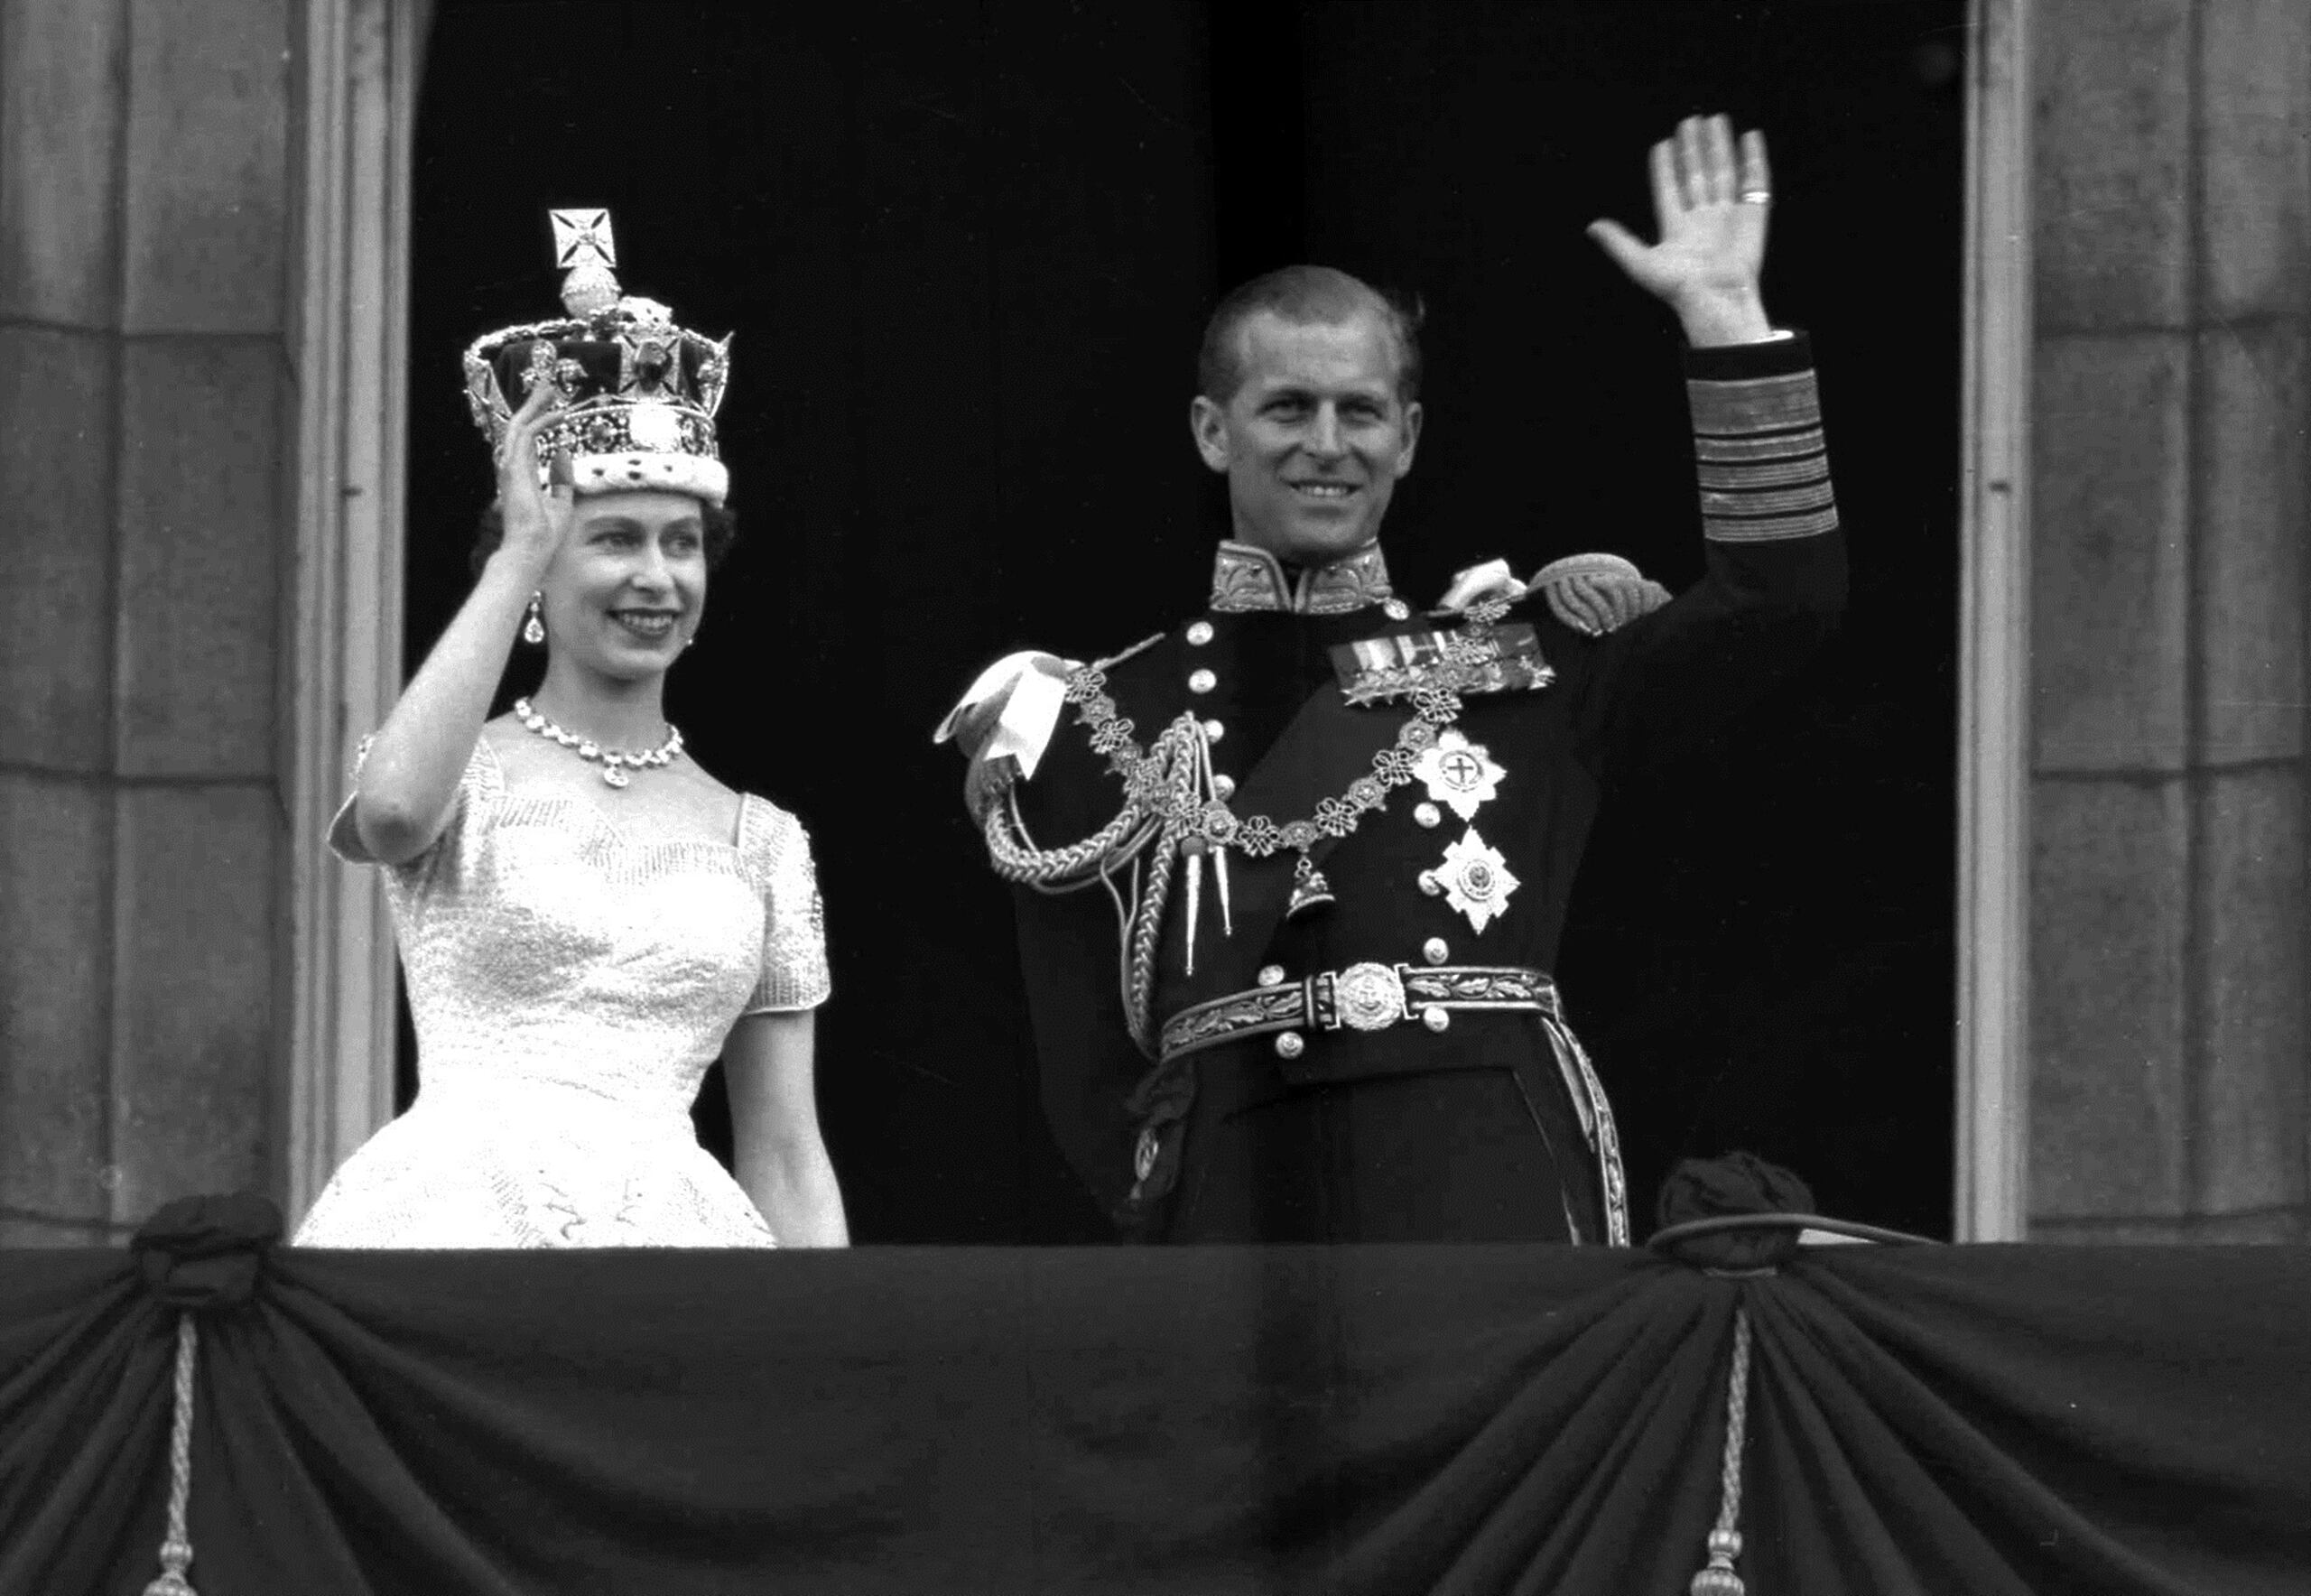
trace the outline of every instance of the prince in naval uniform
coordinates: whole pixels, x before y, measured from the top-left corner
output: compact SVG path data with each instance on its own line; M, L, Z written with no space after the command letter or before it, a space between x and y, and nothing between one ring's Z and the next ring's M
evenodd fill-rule
M1610 1109L1548 977L1601 784L1789 671L1835 622L1846 576L1806 339L1769 328L1758 290L1770 196L1764 141L1718 118L1689 120L1651 153L1658 243L1600 221L1592 237L1684 324L1708 571L1674 602L1619 560L1579 555L1519 582L1501 561L1462 573L1435 609L1417 611L1393 590L1377 536L1395 479L1411 468L1421 427L1412 320L1360 281L1324 268L1292 267L1238 289L1212 316L1191 416L1196 448L1229 485L1233 535L1217 550L1209 613L1092 664L1017 654L986 672L942 728L972 757L969 793L998 871L1015 884L1025 977L1050 1117L1065 1152L1128 1232L1174 1241L1628 1239L1627 1202Z

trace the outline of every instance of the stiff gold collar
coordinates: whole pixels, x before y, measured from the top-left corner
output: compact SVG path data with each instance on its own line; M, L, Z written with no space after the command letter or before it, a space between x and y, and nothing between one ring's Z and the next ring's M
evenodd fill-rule
M1287 578L1284 566L1268 551L1230 540L1221 541L1215 554L1210 608L1218 612L1283 611L1312 615L1342 614L1380 604L1393 595L1382 551L1376 541L1328 565L1302 569L1295 578Z

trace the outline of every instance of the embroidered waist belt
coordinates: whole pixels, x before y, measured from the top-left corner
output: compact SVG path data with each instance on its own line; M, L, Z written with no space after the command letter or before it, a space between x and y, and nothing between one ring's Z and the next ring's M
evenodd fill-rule
M1456 1012L1507 1011L1536 1014L1589 1148L1597 1160L1609 1243L1629 1244L1625 1182L1616 1127L1601 1081L1564 1019L1558 989L1546 972L1521 967L1360 963L1286 982L1274 966L1263 972L1263 985L1196 1004L1175 1013L1160 1029L1160 1078L1174 1062L1220 1044L1274 1033L1277 1054L1289 1061L1304 1052L1306 1030L1376 1032L1417 1021L1434 1032L1447 1030ZM1160 1150L1157 1127L1143 1126L1135 1159L1137 1180L1147 1183Z
M1173 1016L1160 1029L1160 1056L1165 1062L1220 1044L1264 1034L1279 1033L1278 1048L1289 1056L1298 1051L1299 1032L1309 1029L1379 1031L1398 1024L1419 1022L1434 1031L1447 1029L1456 1011L1503 1010L1538 1013L1562 1024L1561 1004L1555 983L1545 972L1519 967L1360 963L1336 972L1320 972L1294 982L1276 981L1193 1005Z

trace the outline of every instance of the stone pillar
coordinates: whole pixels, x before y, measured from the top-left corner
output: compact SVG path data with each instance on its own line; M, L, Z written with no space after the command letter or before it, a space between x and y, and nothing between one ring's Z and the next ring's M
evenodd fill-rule
M2034 498L2030 1236L2047 1240L2297 1239L2306 1234L2304 797L2307 339L2311 339L2311 9L2294 0L2044 0L2036 43Z
M8 577L0 589L0 1247L115 1239L162 1201L183 1192L275 1184L286 821L277 706L282 578L294 543L285 511L292 367L290 120L293 18L289 0L0 0L0 472L11 501L0 526Z

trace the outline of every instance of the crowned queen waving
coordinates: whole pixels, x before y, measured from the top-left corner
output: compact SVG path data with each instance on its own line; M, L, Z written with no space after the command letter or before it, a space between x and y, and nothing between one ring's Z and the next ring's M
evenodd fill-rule
M728 346L678 327L664 305L619 293L607 213L556 211L565 317L485 335L465 355L468 398L495 451L497 493L477 537L475 587L364 753L329 840L341 858L383 868L420 1044L417 1100L341 1166L297 1233L299 1245L336 1248L840 1245L848 1239L840 1194L818 1128L813 1090L813 1012L830 988L810 840L797 818L761 797L731 791L697 765L662 711L665 676L696 635L713 570L735 535L713 423L729 372ZM687 1110L717 1056L727 1062L736 1149L736 1179L698 1145ZM538 691L494 720L487 710L516 638L547 659Z

